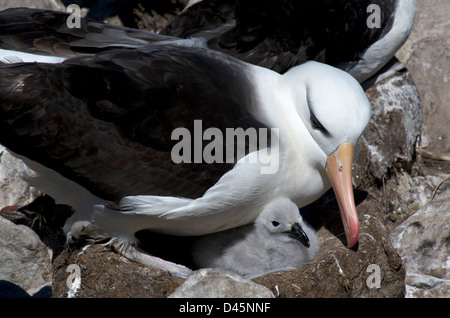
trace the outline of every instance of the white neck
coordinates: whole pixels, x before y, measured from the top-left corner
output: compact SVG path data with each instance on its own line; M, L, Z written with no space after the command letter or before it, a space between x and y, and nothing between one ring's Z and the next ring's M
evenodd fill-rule
M255 96L261 104L263 114L263 122L274 128L279 128L280 136L280 151L279 155L280 165L278 173L273 176L274 187L278 188L295 202L300 204L296 197L300 194L298 189L302 189L302 206L305 200L312 202L323 194L319 190L329 186L325 170L326 155L308 131L295 105L304 105L301 94L298 94L298 90L303 88L301 84L302 79L287 73L283 75L270 71L263 76L255 77L257 90ZM306 176L308 174L320 174L322 178L311 178L322 182L316 184L305 184L311 179ZM295 82L299 85L291 85Z

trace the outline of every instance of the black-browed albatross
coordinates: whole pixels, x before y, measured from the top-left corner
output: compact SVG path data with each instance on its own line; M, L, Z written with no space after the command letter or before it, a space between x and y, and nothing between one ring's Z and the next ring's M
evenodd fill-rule
M342 69L350 73L360 82L367 80L391 60L394 55L407 39L413 24L415 9L415 0L248 0L244 1L234 0L203 0L186 9L159 33L183 38L196 37L206 38L208 47L229 54L247 62L266 67L281 73L308 60L317 60Z
M82 19L80 28L70 29L66 26L66 16L62 13L25 9L10 9L8 14L5 10L0 18L0 27L9 29L2 32L10 36L3 38L0 48L17 50L50 53L67 56L97 52L114 47L133 48L144 46L149 42L159 41L171 38L160 35L169 35L180 38L200 37L205 39L209 48L224 52L252 64L263 66L281 73L308 60L323 62L342 69L350 73L361 83L368 79L387 64L407 39L413 24L415 9L415 0L250 0L244 1L230 0L204 0L189 7L160 32L159 36L143 30L126 29Z
M135 233L143 229L175 235L202 235L243 225L254 221L265 205L276 197L286 197L301 207L313 202L333 185L339 204L348 246L355 246L358 237L359 225L353 197L351 174L353 151L370 118L370 106L359 83L347 73L324 64L311 62L295 67L282 75L271 70L249 64L222 53L206 48L200 40L166 40L133 49L113 49L60 61L61 56L52 63L33 63L33 55L22 55L23 63L4 54L0 68L0 142L18 156L40 175L30 182L54 197L59 202L71 205L76 211L64 226L68 236L77 237L82 234L98 237L110 237L123 244L123 253L139 261L168 270L176 275L186 276L188 269L141 253L134 249ZM203 130L214 128L224 132L227 128L275 128L276 137L268 149L260 148L234 163L174 163L170 153L178 141L171 138L174 130L181 127L195 135L195 120L201 120ZM268 157L278 167L274 173L260 173ZM83 35L89 40L89 29Z

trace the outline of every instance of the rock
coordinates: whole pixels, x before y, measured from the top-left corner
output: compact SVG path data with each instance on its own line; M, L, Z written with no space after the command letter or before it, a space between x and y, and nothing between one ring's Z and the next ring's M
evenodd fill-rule
M88 297L103 298L105 297L138 298L166 297L174 291L183 281L173 277L168 273L158 270L149 268L133 262L115 253L109 248L102 245L90 245L84 248L66 248L61 254L57 256L53 264L53 297L68 297L69 293L71 297L82 298ZM78 281L74 279L78 277Z
M72 208L66 205L58 204L48 195L43 195L38 197L32 203L16 208L10 207L7 209L2 210L0 215L14 223L27 226L34 231L48 248L57 254L62 250L67 239L62 229L66 221L73 213Z
M413 161L416 141L421 132L422 112L420 98L412 77L407 73L398 73L370 87L366 92L372 107L372 118L359 141L359 152L354 167L354 183L358 188L367 188L379 182L388 175L390 169L399 162L404 166L410 166Z
M0 144L0 208L13 205L24 205L31 202L40 192L30 186L23 180L22 176L30 176L32 172L23 162L12 155L2 146Z
M449 297L450 293L450 188L447 188L445 192L437 196L426 205L415 213L391 233L390 237L394 246L404 261L406 270L406 297Z
M3 10L8 8L17 7L24 7L37 8L48 9L52 10L65 11L65 8L63 4L58 0L2 0L0 4L0 10Z
M448 215L450 198L448 192L440 194L440 190L448 188L450 165L450 136L449 132L450 112L450 92L448 88L450 69L448 50L450 43L450 23L449 18L450 2L446 0L437 0L432 2L425 0L417 0L415 22L409 39L396 55L398 59L406 64L409 72L414 78L421 99L423 110L423 120L421 142L417 155L420 174L411 178L403 174L390 184L388 182L384 198L394 214L405 214L410 217L394 230L391 234L391 239L406 265L406 297L447 297L450 293L448 274L449 260L449 244ZM445 276L441 271L447 271Z
M384 224L384 218L378 207L378 202L370 195L361 203L357 206L360 222L360 234L357 248L349 249L345 246L345 236L337 205L332 192L328 193L311 206L311 220L313 226L320 227L318 234L322 242L320 254L312 263L297 270L271 273L252 280L271 289L276 297L404 297L404 280L405 272L402 261L393 247L389 240L389 233ZM361 191L358 195L362 195Z
M244 278L237 274L219 269L202 269L194 272L187 278L185 282L172 293L168 298L273 298L274 296L272 292L267 288Z
M41 241L35 232L23 225L16 225L0 216L0 281L5 281L15 285L19 286L31 296L40 290L45 286L51 285L51 256L47 248Z
M447 158L447 162L450 161L450 136L449 132L450 112L450 92L449 88L450 68L448 49L450 45L450 22L449 18L450 4L449 0L437 0L433 1L417 0L415 21L409 39L396 55L405 64L414 78L422 101L424 118L423 129L423 146L428 148L424 152L434 158Z
M422 174L423 166L419 161L417 164L420 173L415 173L412 175L404 171L399 171L395 170L390 177L383 184L379 190L371 189L371 194L377 197L381 207L385 212L385 216L389 221L387 225L390 230L398 226L419 209L429 203L433 196L439 193L440 189L444 189L450 177L450 173L447 174L434 170L433 174L431 169L427 169L427 174Z
M167 25L176 16L186 7L188 0L173 0L170 2L162 2L158 5L155 3L151 3L141 2L131 10L129 9L121 13L120 17L124 25L128 27L143 29L157 33Z

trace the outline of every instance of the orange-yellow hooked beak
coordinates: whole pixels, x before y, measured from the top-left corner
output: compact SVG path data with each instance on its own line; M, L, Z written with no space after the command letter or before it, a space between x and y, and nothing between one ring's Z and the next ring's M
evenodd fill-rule
M355 206L352 183L352 163L354 151L353 145L349 142L345 142L339 146L337 150L330 155L327 160L326 170L335 194L339 207L341 216L345 231L348 247L352 247L357 243L359 232L359 221Z

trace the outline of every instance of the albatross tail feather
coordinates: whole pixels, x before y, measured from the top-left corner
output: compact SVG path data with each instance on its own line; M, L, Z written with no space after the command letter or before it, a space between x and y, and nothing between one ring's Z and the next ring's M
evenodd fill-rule
M161 222L160 215L187 205L194 200L183 198L170 197L150 196L139 195L125 197L121 200L118 208L102 204L93 205L92 223L96 226L95 232L101 237L117 238L122 240L136 242L134 234L138 231L146 229L157 229L160 222Z
M122 211L132 211L133 214L152 214L157 215L186 205L192 202L192 199L164 196L139 195L135 196L128 196L121 199L120 203L120 207Z

